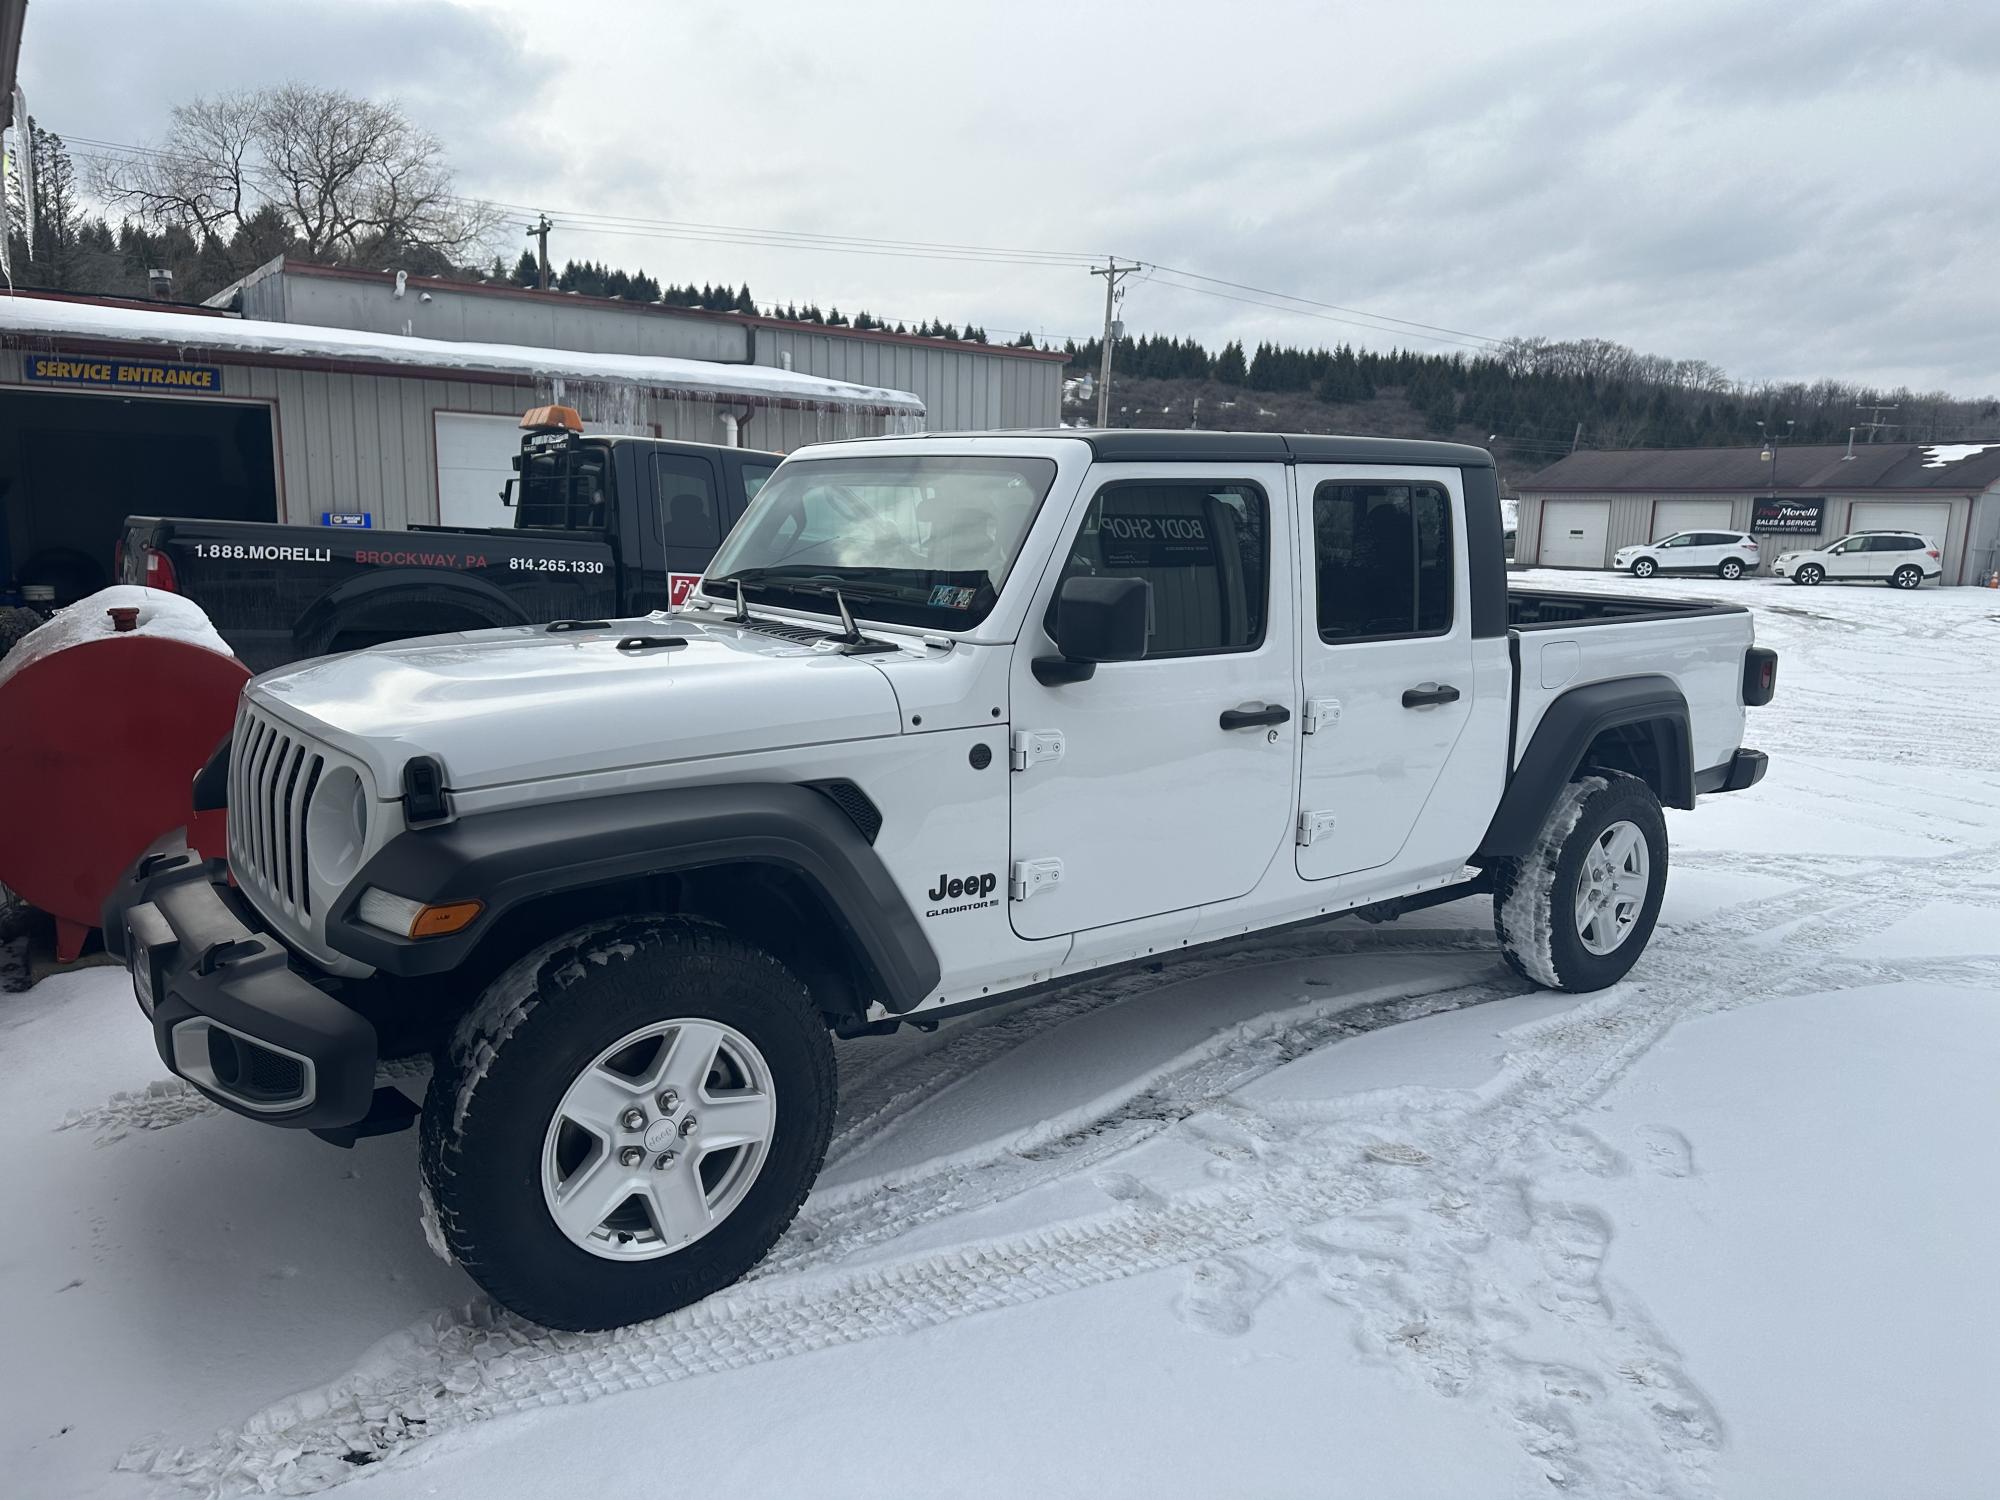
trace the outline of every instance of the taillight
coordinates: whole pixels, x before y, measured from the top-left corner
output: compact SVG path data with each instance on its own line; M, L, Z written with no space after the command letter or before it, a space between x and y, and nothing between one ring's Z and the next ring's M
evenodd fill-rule
M1744 549L1755 552L1760 550L1760 544L1754 539L1746 539L1743 543Z
M1927 550L1927 556L1934 560L1940 559L1941 554L1938 549L1933 547Z
M124 564L126 553L125 538L121 535L114 547L114 555L113 578L122 583L124 571Z
M146 546L143 550L145 561L145 586L168 592L178 592L176 572L170 558L158 549Z
M1746 652L1742 685L1742 696L1745 706L1766 706L1774 699L1778 655L1773 650L1752 647Z

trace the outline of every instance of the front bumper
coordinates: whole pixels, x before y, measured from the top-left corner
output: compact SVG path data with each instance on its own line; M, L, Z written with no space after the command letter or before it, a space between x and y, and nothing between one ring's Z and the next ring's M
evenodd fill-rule
M375 1092L377 1037L369 1021L291 968L291 954L281 942L259 928L229 887L224 861L202 861L177 831L158 840L123 878L102 913L106 947L127 964L140 1006L152 1022L156 1047L169 1069L216 1102L244 1116L289 1127L339 1131L368 1117Z

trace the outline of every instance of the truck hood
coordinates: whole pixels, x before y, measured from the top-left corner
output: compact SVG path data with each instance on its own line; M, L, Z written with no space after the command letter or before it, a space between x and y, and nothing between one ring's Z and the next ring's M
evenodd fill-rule
M723 755L898 734L901 720L893 689L867 657L845 656L749 628L659 615L593 629L552 633L540 625L423 638L323 659L260 676L248 690L261 706L368 765L380 795L397 795L403 764L413 755L436 756L454 790ZM618 641L636 635L683 637L687 646L622 652Z

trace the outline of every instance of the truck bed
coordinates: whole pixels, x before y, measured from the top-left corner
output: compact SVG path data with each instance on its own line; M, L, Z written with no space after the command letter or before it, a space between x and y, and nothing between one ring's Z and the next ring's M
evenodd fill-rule
M1696 601L1550 590L1507 590L1509 628L1517 630L1538 630L1570 626L1599 625L1707 615L1744 614L1745 606Z

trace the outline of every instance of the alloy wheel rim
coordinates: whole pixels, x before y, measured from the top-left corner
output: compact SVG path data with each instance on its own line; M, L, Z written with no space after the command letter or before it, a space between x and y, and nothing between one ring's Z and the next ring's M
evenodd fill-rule
M1650 855L1643 833L1633 822L1620 820L1608 826L1590 843L1578 881L1574 912L1577 934L1586 950L1597 957L1607 956L1622 947L1636 926L1650 888Z
M570 1082L548 1123L540 1165L545 1204L555 1225L574 1245L608 1260L639 1261L667 1256L702 1238L725 1220L749 1192L765 1166L775 1125L776 1094L769 1065L750 1038L724 1023L698 1018L675 1018L640 1027L605 1049Z

